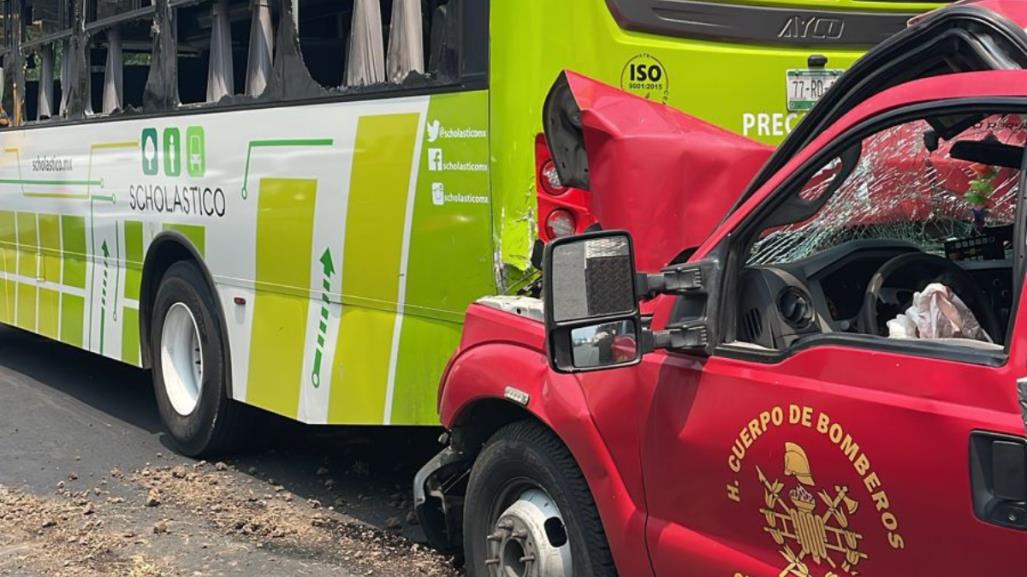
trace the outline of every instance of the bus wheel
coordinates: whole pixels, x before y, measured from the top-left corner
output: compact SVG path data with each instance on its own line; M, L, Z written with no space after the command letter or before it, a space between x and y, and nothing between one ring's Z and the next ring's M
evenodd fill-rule
M506 426L493 435L476 460L469 479L464 508L464 548L468 577L614 577L616 573L600 519L586 481L570 453L559 439L539 423L523 421Z
M158 409L162 420L177 450L188 456L212 455L230 450L243 433L242 407L229 398L227 388L227 366L216 302L199 268L192 261L178 261L168 269L160 283L152 311L151 332L153 379Z

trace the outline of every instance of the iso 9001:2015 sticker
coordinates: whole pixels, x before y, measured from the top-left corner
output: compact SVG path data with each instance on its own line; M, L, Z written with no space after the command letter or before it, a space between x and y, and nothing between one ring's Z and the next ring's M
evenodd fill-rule
M640 53L629 60L624 67L621 74L620 85L621 89L657 102L667 103L669 96L669 80L667 70L658 59L647 53Z

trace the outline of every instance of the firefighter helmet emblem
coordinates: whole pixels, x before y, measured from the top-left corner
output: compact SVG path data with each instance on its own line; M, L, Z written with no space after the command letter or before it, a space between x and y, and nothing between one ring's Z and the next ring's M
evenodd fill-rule
M868 556L859 550L862 535L849 528L849 518L858 508L858 502L848 496L849 490L846 486L835 485L833 491L817 490L809 461L803 447L787 441L784 456L784 475L787 481L794 477L794 486L785 493L786 483L776 479L770 481L760 468L756 467L758 477L764 489L765 507L760 509L767 523L764 529L781 548L780 553L788 563L778 577L840 577L839 570L851 576L858 575L857 564ZM823 574L812 566L824 568Z

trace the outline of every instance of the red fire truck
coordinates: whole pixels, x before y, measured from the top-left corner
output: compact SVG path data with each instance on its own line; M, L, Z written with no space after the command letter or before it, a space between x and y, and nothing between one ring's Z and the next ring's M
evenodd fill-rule
M463 550L470 576L598 576L795 577L1023 575L1027 545L1027 305L1021 298L1026 263L1027 1L987 0L961 3L912 21L908 29L883 43L846 72L777 151L570 72L561 75L545 103L545 136L562 186L578 189L599 231L551 240L544 251L542 296L488 297L469 307L462 342L444 374L438 404L448 446L418 473L414 495L427 534L438 546Z

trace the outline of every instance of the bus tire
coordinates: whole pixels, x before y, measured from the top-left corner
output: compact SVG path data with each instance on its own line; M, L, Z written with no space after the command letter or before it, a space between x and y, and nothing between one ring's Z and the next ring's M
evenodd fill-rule
M536 421L521 421L505 426L492 436L475 461L469 478L464 509L464 550L468 577L533 574L543 577L616 577L616 571L598 512L586 481L570 452L553 433ZM537 563L537 573L526 572L525 562Z
M228 388L228 366L217 303L199 267L193 261L178 261L169 267L160 282L152 309L151 332L150 338L154 388L159 414L176 450L190 457L210 456L231 451L245 433L243 407L230 398Z

